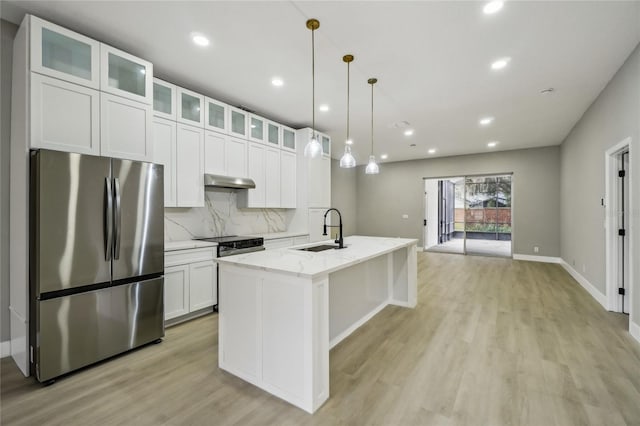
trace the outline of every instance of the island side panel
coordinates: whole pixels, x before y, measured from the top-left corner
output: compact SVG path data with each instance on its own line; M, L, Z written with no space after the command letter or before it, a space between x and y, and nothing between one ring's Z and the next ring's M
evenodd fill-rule
M224 264L220 264L219 364L221 368L312 414L329 396L328 298L328 280L326 276L311 279Z
M413 308L417 305L417 254L416 245L412 245L398 250L389 254L389 259L390 267L389 272L390 294L390 304Z
M385 307L389 302L388 279L388 271L389 267L386 254L329 274L329 332L330 346L333 347L366 322Z

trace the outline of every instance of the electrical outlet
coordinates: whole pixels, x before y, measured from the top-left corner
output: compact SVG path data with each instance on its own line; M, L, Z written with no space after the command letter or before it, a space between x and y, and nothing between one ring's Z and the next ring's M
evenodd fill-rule
M535 252L533 253L537 253L539 252L539 248L538 246L534 246L533 251Z

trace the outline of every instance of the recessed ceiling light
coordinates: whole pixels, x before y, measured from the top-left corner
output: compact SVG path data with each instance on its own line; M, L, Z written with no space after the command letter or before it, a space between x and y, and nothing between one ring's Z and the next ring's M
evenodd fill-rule
M282 79L277 77L274 77L272 80L272 85L279 87L283 86L284 83Z
M434 154L436 151L436 149L432 148L433 149L429 149L428 152L430 154Z
M345 143L348 145L352 145L353 144L353 140L351 139L347 139Z
M412 129L407 129L409 130L405 130L404 133L405 136L410 136L414 134L414 130Z
M486 4L483 8L483 12L486 14L493 14L501 10L504 4L503 1L490 1L490 2Z
M380 158L383 160L386 160L388 158L388 154L381 154Z
M507 57L503 58L501 58L495 61L491 64L491 69L496 70L500 70L505 68L509 63L511 59Z
M479 120L479 124L483 126L487 126L493 122L494 121L494 117L484 117Z
M499 142L497 141L490 141L492 142L488 142L487 145L489 148L493 148L497 146Z
M192 40L196 45L204 47L208 46L210 43L209 39L207 37L200 33L195 33L195 32L191 34Z
M329 111L329 106L325 104L323 104L318 107L320 112L325 112Z

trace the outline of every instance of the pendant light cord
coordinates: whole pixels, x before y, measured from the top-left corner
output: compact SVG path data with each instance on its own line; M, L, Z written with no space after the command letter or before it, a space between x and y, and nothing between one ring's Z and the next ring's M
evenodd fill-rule
M315 29L312 29L312 87L312 139L315 138L315 39L314 37Z
M374 85L372 82L371 87L371 155L373 155L374 150L374 146L373 127L373 117L374 107L373 109L374 104L373 95L374 97L373 89Z
M348 143L350 136L349 129L350 131L350 119L349 121L350 116L349 111L350 113L350 62L347 62L347 130L346 139L347 143Z

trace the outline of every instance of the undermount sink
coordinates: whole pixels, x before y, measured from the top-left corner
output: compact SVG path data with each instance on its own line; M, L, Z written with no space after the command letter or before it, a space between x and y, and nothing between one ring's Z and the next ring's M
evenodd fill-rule
M325 250L334 249L338 248L338 245L332 245L322 244L324 245L310 246L311 247L298 248L297 250L316 252L325 251Z

